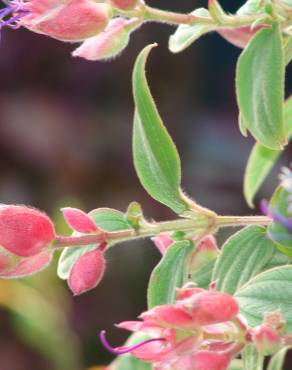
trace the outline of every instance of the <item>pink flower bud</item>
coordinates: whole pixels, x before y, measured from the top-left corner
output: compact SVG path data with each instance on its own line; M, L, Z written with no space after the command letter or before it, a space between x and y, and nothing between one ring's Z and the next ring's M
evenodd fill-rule
M176 299L177 301L186 299L187 298L191 297L196 294L200 293L204 291L204 289L196 287L188 286L186 286L182 288L178 288L176 291Z
M21 18L20 23L27 28L35 32L47 35L62 41L80 41L93 36L104 30L107 25L108 21L111 16L110 6L103 3L98 3L92 0L31 0L24 3L20 1L19 7L23 10L28 11L28 15Z
M81 233L89 233L97 231L98 229L93 220L84 212L80 210L75 208L66 207L61 209L61 210L63 214L64 218L69 226L74 230Z
M6 256L6 266L0 266L0 277L9 279L14 278L18 278L28 276L40 271L47 267L50 263L52 259L52 255L53 255L51 251L43 251L38 254L28 257L20 257ZM2 255L0 258L0 264L3 260Z
M80 47L79 47L71 54L76 57L81 57L91 61L104 60L109 59L115 57L119 54L125 49L129 42L130 32L140 24L140 20L134 19L128 20L121 18L116 18L111 21L106 29L101 33L96 36L89 38L82 43Z
M181 308L174 305L161 305L154 308L141 314L140 317L145 321L149 321L155 323L164 327L176 327L180 328L193 326L193 320L191 315L190 315Z
M140 2L137 0L109 0L109 2L113 7L124 10L128 10L132 9L137 6L137 4Z
M203 351L199 351L191 356L191 359L192 367L189 368L189 370L224 370L228 369L231 359L229 355L217 353L215 352L207 351L201 350Z
M218 29L217 32L230 43L240 48L244 48L247 44L249 41L261 27L262 26L258 26L253 28L246 26L242 27L234 28L226 28Z
M271 327L265 324L264 324L257 326L254 330L253 329L251 334L252 340L256 347L259 352L264 355L267 356L271 355L277 352L281 347L283 343L282 344L282 339L278 332Z
M48 216L41 212L35 209L23 206L11 205L2 205L0 208L0 245L16 255L25 257L37 254L43 249L47 247L55 238L54 226Z
M195 324L202 325L208 325L232 320L239 312L239 307L237 303L234 298L226 293L222 292L214 291L204 291L184 300L178 302L177 304L187 311L192 317Z
M71 269L68 281L68 284L70 288L75 295L79 295L87 291L96 287L102 278L105 268L105 261L104 256L101 250L97 248L97 249L86 253L80 257L78 259Z
M220 253L220 251L217 246L216 240L212 235L208 235L200 242L194 251L190 259L189 266L189 273L193 273L201 269L207 265L210 262L216 259Z
M173 242L173 241L171 238L169 233L162 233L157 236L151 238L155 245L161 253L162 254L166 253L165 252Z

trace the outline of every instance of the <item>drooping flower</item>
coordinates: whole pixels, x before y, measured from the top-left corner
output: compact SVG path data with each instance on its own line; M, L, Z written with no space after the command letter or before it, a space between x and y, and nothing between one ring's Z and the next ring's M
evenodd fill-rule
M152 363L155 370L226 370L233 356L237 354L243 346L239 343L243 335L238 330L246 330L244 326L240 328L234 323L239 311L236 300L225 293L186 287L178 291L179 298L174 304L158 306L140 315L141 321L133 321L123 322L117 325L118 327L135 332L141 332L149 335L150 339L131 347L123 347L111 348L105 337L105 332L101 332L101 339L105 346L115 354L130 353L141 360Z
M251 333L252 341L255 345L258 351L259 352L264 355L267 356L271 355L275 353L281 348L283 344L282 339L278 332L273 328L270 326L266 324L261 324L252 330Z

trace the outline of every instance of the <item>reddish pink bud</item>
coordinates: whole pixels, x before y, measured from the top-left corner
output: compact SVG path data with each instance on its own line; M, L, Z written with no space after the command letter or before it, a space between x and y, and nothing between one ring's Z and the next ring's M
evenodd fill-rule
M192 367L190 367L184 370L224 370L228 369L231 360L230 356L227 355L209 351L198 351L198 352L192 355L191 358Z
M79 295L97 286L101 279L104 273L105 267L105 261L103 253L99 248L94 250L86 253L80 257L73 266L71 270L69 275L68 284L70 288L75 295Z
M201 269L205 266L210 262L216 259L220 253L220 251L217 246L216 240L212 235L208 235L200 242L194 251L191 257L189 265L189 273L193 273Z
M139 0L109 0L109 3L114 7L115 7L119 9L126 10L134 9L132 8L136 7L139 2Z
M110 7L106 4L97 2L90 0L31 0L24 3L20 2L19 8L29 12L27 16L22 17L20 21L22 25L35 32L47 35L62 41L80 41L93 36L104 30L111 15Z
M165 327L188 327L193 326L193 320L191 315L190 315L181 308L174 305L161 305L154 308L141 314L141 318L145 321L150 321L158 324Z
M252 340L256 347L259 352L264 355L267 356L271 355L277 352L281 347L283 343L281 337L276 330L269 326L265 324L264 324L257 326L254 330L253 329L251 334L252 336Z
M166 253L165 252L173 242L173 241L171 238L169 233L162 233L157 236L151 238L155 245L161 253L162 254Z
M242 27L234 28L226 28L218 29L217 32L230 43L240 48L244 48L250 40L261 27L262 26L258 26L253 28L246 26Z
M84 212L80 210L75 208L66 207L61 209L61 210L63 214L64 218L69 226L74 230L81 233L89 233L97 231L97 227L92 219Z
M178 302L177 304L187 311L192 317L195 324L202 325L208 325L228 321L233 319L237 315L239 311L239 307L237 303L234 298L226 293L222 292L214 291L204 291L184 300Z
M188 286L186 286L182 288L178 288L176 291L176 299L177 301L186 299L187 298L191 297L196 294L200 293L204 291L204 289L196 287Z
M82 43L72 54L74 56L81 57L91 61L106 60L115 57L119 54L125 49L129 42L130 32L134 29L141 23L140 20L134 19L128 20L121 18L116 18L111 21L106 29L101 33L96 36L89 38Z
M18 278L28 276L40 271L47 267L50 263L52 259L52 255L53 255L51 251L42 251L44 252L28 257L23 258L18 257L15 258L6 256L8 264L2 268L0 266L0 278ZM3 256L1 256L0 261L1 261Z
M0 208L0 245L16 255L25 257L37 254L43 249L47 247L55 238L54 226L48 216L41 212L35 209L23 206L9 205L2 205Z

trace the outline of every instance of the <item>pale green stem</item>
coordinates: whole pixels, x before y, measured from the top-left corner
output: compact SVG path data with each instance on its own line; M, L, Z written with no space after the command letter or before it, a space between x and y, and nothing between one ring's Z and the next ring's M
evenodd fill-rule
M114 243L138 239L141 238L154 236L164 232L172 232L176 231L191 232L203 235L207 233L209 229L214 230L218 228L234 226L261 225L268 225L271 221L268 217L262 216L215 216L213 220L206 221L206 218L190 219L181 219L170 221L146 223L137 230L132 229L113 232L100 232L97 234L93 234L81 236L57 236L53 244L53 248L63 248L67 246L76 246L95 244L102 243L100 242Z
M178 25L182 24L189 25L201 24L205 25L225 27L233 27L250 26L256 21L260 20L260 24L270 24L272 20L272 17L266 14L246 15L248 16L232 15L233 16L226 15L221 19L219 24L216 19L214 19L210 16L201 16L190 14L186 14L162 10L145 5L141 4L137 9L129 11L125 11L117 9L114 9L114 15L118 16L117 15L129 17L129 18L136 17L146 22L153 22L166 23L172 25Z

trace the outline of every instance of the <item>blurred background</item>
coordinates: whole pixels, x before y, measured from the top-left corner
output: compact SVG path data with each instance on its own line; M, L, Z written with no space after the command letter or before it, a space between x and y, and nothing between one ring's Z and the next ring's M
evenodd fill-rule
M59 207L76 206L86 211L103 206L124 210L132 200L140 202L147 216L158 220L174 218L170 210L151 199L142 188L135 174L132 163L131 142L133 103L131 92L131 74L136 55L146 45L155 41L160 45L152 52L148 66L148 79L163 119L176 143L182 159L183 188L200 203L222 214L257 214L257 210L249 210L242 195L242 181L245 164L254 140L242 137L238 129L234 80L236 59L241 51L214 34L205 36L181 54L171 55L167 48L168 37L175 30L168 26L148 24L133 34L129 47L118 59L105 63L94 63L72 58L69 53L76 47L24 30L3 30L0 47L0 203L30 204L47 212L58 223L58 233L69 233L61 218ZM114 328L113 324L125 320L132 320L146 308L146 288L150 272L161 257L149 240L120 245L110 250L107 256L107 269L105 277L96 289L80 297L72 297L65 283L56 277L56 262L47 270L32 278L16 281L0 281L0 370L81 370L108 363L112 357L101 346L98 339L98 331L107 329L111 343L120 345L128 334ZM200 6L206 6L206 1L153 1L149 5L166 9L189 12ZM277 182L277 174L281 165L288 164L291 157L291 147L285 153L279 165L262 188L258 199L269 196ZM220 1L227 11L235 11L244 1ZM287 97L291 92L291 68L287 75ZM217 236L221 244L228 235L228 230Z

